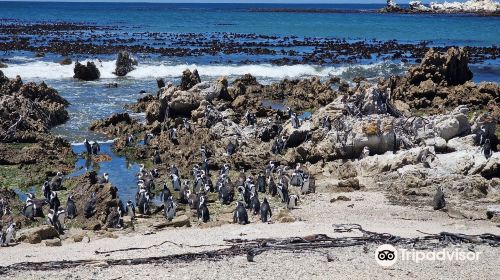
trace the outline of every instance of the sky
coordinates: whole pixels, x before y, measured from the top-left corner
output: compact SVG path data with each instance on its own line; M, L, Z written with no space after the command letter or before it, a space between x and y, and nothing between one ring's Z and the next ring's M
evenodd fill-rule
M21 1L44 2L106 2L135 2L176 3L321 3L325 4L330 3L377 3L379 4L386 3L386 0L356 0L352 1L346 0L92 0L88 1L78 0L0 0L1 1ZM407 3L411 0L396 0L397 3ZM438 0L433 0L436 2L441 2ZM421 1L425 3L430 1ZM447 0L450 1L454 0Z

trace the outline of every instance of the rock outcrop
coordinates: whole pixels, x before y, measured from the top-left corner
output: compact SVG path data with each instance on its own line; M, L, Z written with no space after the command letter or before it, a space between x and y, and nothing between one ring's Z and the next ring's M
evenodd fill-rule
M90 126L89 130L99 132L110 136L114 136L134 134L136 132L140 131L140 125L138 121L134 119L132 119L128 113L117 113L105 119L101 120L94 121Z
M100 72L98 68L96 66L94 62L90 62L90 61L85 65L84 65L77 61L75 64L74 71L74 78L86 81L91 81L98 80L100 77Z
M116 63L116 67L114 73L115 75L120 76L124 76L128 74L129 72L133 71L138 64L137 60L133 59L131 55L126 51L121 51L123 52L119 52L117 58Z
M191 88L195 85L201 82L200 76L199 75L197 69L193 70L193 72L192 72L188 69L187 69L183 71L180 84L180 89L186 91L184 90L188 90Z

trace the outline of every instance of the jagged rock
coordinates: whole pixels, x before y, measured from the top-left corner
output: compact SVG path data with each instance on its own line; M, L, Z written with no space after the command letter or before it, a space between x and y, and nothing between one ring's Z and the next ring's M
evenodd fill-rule
M36 244L48 239L58 238L59 234L55 228L51 226L47 225L43 225L35 228L30 229L23 233L19 238L20 241L32 244Z
M128 113L116 113L110 117L102 120L98 120L93 122L90 127L89 130L98 132L113 136L128 135L140 130L138 127L139 123L135 120L130 117Z
M197 84L201 82L200 76L199 75L197 69L193 70L193 72L192 72L188 69L187 69L183 71L180 84L180 89L184 91L188 90Z
M75 64L74 71L74 78L86 81L91 81L96 80L100 78L100 72L94 63L89 61L86 65L83 65L77 61Z
M136 68L133 66L137 66L138 64L137 60L133 59L130 54L126 51L122 51L118 53L118 54L116 62L116 67L114 73L115 75L120 76L124 76L128 73L134 70Z

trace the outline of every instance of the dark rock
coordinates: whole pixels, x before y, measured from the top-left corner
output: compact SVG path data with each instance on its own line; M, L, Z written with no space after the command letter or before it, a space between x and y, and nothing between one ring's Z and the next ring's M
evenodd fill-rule
M135 69L135 67L133 67L138 65L138 62L134 59L131 56L127 51L121 51L123 52L119 52L117 58L116 62L116 66L114 74L118 76L124 76L128 73Z
M66 57L58 63L61 65L71 65L72 63L72 62L71 58L67 57Z
M86 66L78 62L76 62L74 69L74 78L86 81L91 81L96 80L100 78L100 72L97 68L95 64L92 62L87 62Z
M195 85L201 82L201 80L197 70L196 69L192 72L188 69L187 69L183 71L181 79L180 88L182 90L188 90L194 86Z
M0 68L6 68L9 66L7 64L0 62Z
M155 81L157 81L157 85L160 90L162 88L165 87L165 81L162 79L160 78Z

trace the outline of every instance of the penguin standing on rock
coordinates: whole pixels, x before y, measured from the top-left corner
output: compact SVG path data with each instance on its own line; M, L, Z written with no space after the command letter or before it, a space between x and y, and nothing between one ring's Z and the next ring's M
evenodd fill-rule
M100 146L97 141L94 141L92 144L92 154L94 155L98 155L98 154L100 151Z
M77 213L76 205L75 203L72 195L69 195L67 200L66 209L66 216L70 219L72 219L76 217Z
M126 146L132 146L134 142L134 140L135 140L133 135L131 134L127 137L126 142Z
M210 220L210 216L208 208L205 201L205 197L201 195L197 211L197 215L199 220L205 223L209 221Z
M128 200L127 203L125 210L125 214L131 218L131 219L135 219L135 208L133 202L130 200Z
M157 165L162 163L161 156L160 157L160 152L157 150L155 150L153 158L153 164Z
M490 141L490 139L486 139L484 142L484 143L481 148L486 159L489 159L492 155L493 153Z
M15 223L11 223L5 232L0 231L0 244L2 247L7 246L8 246L11 241L16 238L16 228Z
M50 183L50 187L51 191L56 191L60 190L62 186L63 174L60 172L58 172L52 179Z
M438 210L443 209L446 205L445 197L444 194L444 190L442 186L439 186L436 191L433 201L433 208L434 210Z
M243 225L245 225L249 223L248 219L248 215L244 205L243 204L243 203L238 201L237 203L236 201L236 208L234 212L233 218L233 222L236 223Z
M56 192L54 191L52 192L51 193L49 202L50 208L50 209L57 210L59 209L60 205L60 200L59 200Z
M86 149L87 154L90 155L92 154L92 147L90 143L86 138L84 141L84 145Z
M266 198L265 197L261 205L260 212L261 217L260 218L263 223L267 222L269 218L270 219L272 215L272 214L270 206Z
M65 217L65 211L62 207L58 209L50 209L47 216L47 222L55 228L59 234L63 234L64 228L63 226Z
M48 201L50 198L51 190L49 181L47 180L49 179L45 180L44 185L43 183L42 191L44 195L44 196Z
M84 206L84 216L85 218L89 218L94 215L94 214L96 211L96 202L97 204L96 192L92 193L90 197L86 202Z

